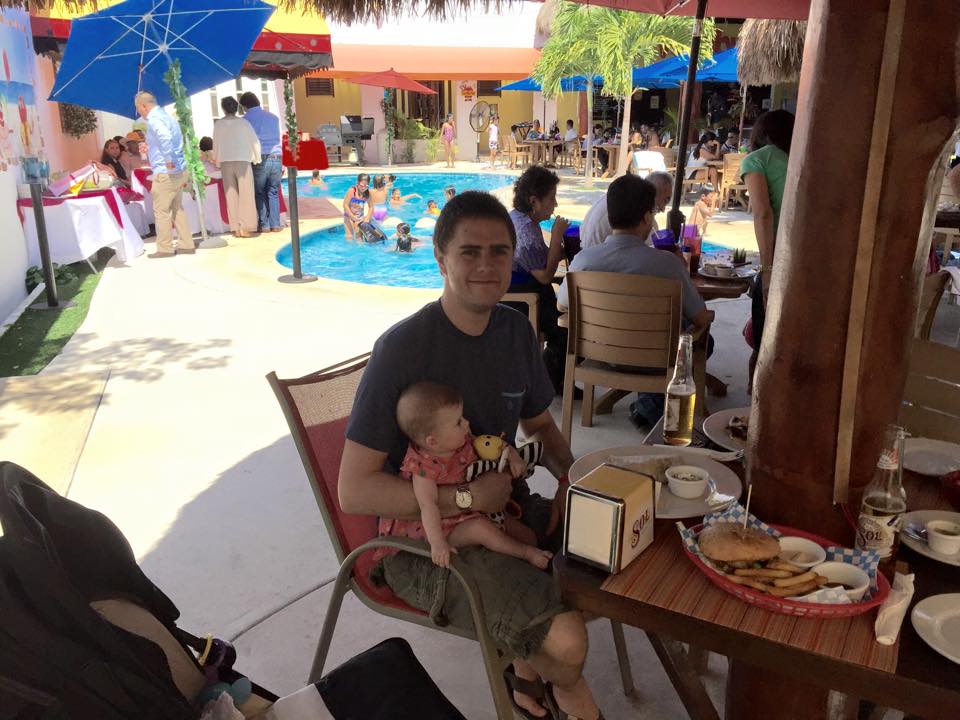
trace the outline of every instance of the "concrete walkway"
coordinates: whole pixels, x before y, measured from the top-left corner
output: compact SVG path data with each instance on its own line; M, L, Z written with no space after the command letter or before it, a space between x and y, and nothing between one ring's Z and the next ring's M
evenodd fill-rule
M179 606L185 629L237 639L241 670L282 695L305 682L337 564L287 427L264 375L274 369L283 377L297 376L368 351L380 332L439 295L437 291L365 286L328 280L297 286L279 284L275 277L288 273L273 257L290 236L285 232L251 239L229 239L229 247L163 260L136 259L129 268L112 264L106 269L85 323L42 377L53 383L79 377L107 378L73 475L68 497L111 516L127 537L145 571ZM388 637L406 636L444 692L470 718L494 718L477 647L469 642L378 617L355 601L346 603L328 667ZM621 695L608 623L591 623L591 651L586 672L609 719L683 717L682 708L642 633L628 633L638 690L632 699ZM710 370L731 382L730 396L712 407L747 405L745 391L747 348L739 334L748 312L748 300L715 302L717 347ZM574 428L574 454L639 440L622 402L613 415L599 418L594 429ZM598 192L564 179L559 212L580 218ZM731 215L722 231L731 245L751 246L753 229L747 217ZM707 681L714 696L721 695L724 663L713 657ZM19 401L31 413L45 415L44 393ZM323 221L306 221L302 231L327 226Z

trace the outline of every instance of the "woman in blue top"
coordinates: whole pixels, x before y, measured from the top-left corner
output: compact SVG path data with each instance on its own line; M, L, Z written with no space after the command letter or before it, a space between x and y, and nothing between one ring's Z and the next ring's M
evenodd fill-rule
M356 185L349 188L343 200L344 227L347 240L352 240L358 237L360 222L370 222L373 212L373 206L370 201L369 180L369 175L365 173L358 174Z

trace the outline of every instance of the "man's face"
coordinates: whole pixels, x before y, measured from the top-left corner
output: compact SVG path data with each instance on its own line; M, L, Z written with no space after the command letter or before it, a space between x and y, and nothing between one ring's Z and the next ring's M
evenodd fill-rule
M726 142L730 146L736 146L738 139L737 133L730 132L732 133L728 133Z
M435 254L444 282L444 297L473 312L489 312L500 300L510 284L514 251L509 232L502 220L491 218L467 218L459 222L451 239L442 255L435 248Z

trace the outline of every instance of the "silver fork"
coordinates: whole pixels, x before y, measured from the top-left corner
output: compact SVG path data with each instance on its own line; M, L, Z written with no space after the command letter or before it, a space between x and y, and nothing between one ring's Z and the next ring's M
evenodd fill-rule
M663 444L658 444L654 447L665 448L684 453L690 453L707 457L720 462L734 462L742 459L744 455L744 450L728 451L718 451L705 448L683 447L674 446Z

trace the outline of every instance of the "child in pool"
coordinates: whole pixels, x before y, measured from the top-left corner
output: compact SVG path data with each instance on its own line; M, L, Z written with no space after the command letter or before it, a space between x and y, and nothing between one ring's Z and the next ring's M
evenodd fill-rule
M403 205L413 198L418 198L422 199L422 196L416 193L412 193L407 195L401 195L401 192L399 188L393 188L389 201L390 206L398 207Z
M312 172L312 176L309 182L309 185L319 187L323 189L328 188L325 182L320 176L320 170L315 170Z
M387 200L389 191L392 185L392 181L388 181L388 177L381 174L373 176L373 182L370 191L370 201L373 205L373 218L379 222L386 218L388 213Z
M490 550L522 559L539 568L545 569L553 554L523 542L511 535L511 523L506 521L502 528L481 512L469 511L443 519L439 511L437 485L458 485L463 483L466 469L477 458L468 421L463 416L463 403L459 393L451 387L431 382L419 382L410 386L401 393L397 406L397 423L411 442L400 468L400 476L412 482L421 512L421 520L380 519L380 534L425 539L430 543L432 559L438 566L449 567L450 553L456 553L459 547L480 545ZM516 477L524 472L526 464L512 447L509 456L509 471Z
M427 200L426 214L437 216L440 214L440 210L435 201L433 200Z
M451 186L447 186L444 190L445 201L448 202L453 199L457 195L455 187Z
M354 240L359 234L358 230L360 222L370 222L373 215L373 206L370 202L369 177L368 173L360 173L357 177L357 183L347 190L343 200L343 208L345 235L348 240Z
M396 244L393 251L398 252L408 253L412 252L414 248L422 245L423 243L415 239L411 234L411 230L408 223L399 223L396 229Z

